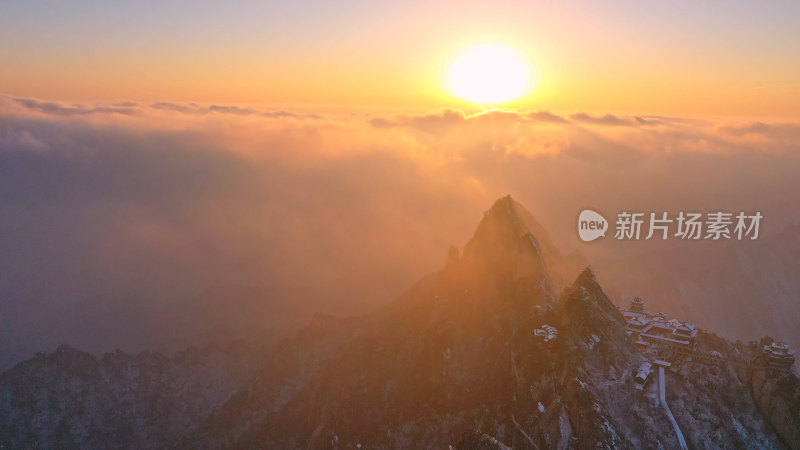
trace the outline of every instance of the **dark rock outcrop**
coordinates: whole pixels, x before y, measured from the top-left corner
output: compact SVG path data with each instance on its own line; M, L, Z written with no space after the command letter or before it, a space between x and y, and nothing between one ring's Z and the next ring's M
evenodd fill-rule
M763 369L753 369L751 373L751 387L754 400L768 421L785 443L792 449L800 449L800 380L795 374Z

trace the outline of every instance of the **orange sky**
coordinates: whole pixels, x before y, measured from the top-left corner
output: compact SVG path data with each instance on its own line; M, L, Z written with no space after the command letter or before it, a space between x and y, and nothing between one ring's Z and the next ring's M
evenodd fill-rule
M472 45L489 42L506 45L525 55L533 64L540 80L537 91L515 104L552 110L611 111L638 113L727 116L779 119L800 117L800 51L795 29L799 7L791 3L756 6L741 1L718 6L685 4L645 5L629 2L606 3L573 2L562 5L538 5L527 2L406 2L347 2L335 7L318 1L298 6L271 3L237 2L224 6L175 1L143 8L130 3L89 2L77 8L50 2L11 2L0 16L0 40L11 45L0 47L0 92L11 95L73 101L185 101L283 105L356 105L379 108L460 107L469 104L447 94L444 80L449 64L457 54Z

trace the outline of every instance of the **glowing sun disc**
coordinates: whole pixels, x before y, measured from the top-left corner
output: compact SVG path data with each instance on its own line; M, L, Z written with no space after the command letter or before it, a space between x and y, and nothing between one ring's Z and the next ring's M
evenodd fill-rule
M509 102L524 97L532 87L533 79L531 68L524 58L512 50L506 47L486 44L474 47L466 51L457 57L449 70L448 85L450 92L457 97L480 104L495 104Z

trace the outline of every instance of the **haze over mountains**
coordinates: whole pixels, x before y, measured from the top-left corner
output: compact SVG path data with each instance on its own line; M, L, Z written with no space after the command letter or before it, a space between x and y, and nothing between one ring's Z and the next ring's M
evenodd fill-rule
M757 2L527 1L493 2L352 0L191 2L1 0L0 5L0 450L233 449L385 450L632 449L800 449L800 326L800 1ZM687 237L687 215L698 235Z
M359 448L499 448L500 443L516 448L676 448L676 432L651 395L633 388L633 377L643 358L626 332L623 316L605 293L591 269L580 269L564 291L555 287L570 267L539 224L512 197L503 197L487 211L463 251L451 247L440 270L421 279L397 299L362 316L342 318L319 314L312 322L265 357L242 349L192 351L172 359L151 355L110 354L100 360L64 346L52 355L38 356L0 375L0 439L12 447L155 448ZM697 346L704 353L715 351L727 360L719 366L692 363L669 375L668 400L690 446L776 448L800 446L800 381L791 373L750 370L736 362L758 357L759 346L738 345L701 331ZM558 329L558 337L549 343L533 332L547 323ZM120 414L103 414L101 408L120 404ZM130 424L148 424L133 434Z
M602 277L622 270L641 253L661 251L652 241L625 247L609 240L589 245L578 242L574 230L577 211L589 206L609 214L623 210L760 210L765 216L760 244L800 220L797 198L798 124L540 111L466 111L402 112L249 110L201 105L127 102L125 106L68 103L0 96L0 368L7 368L39 351L53 352L62 342L98 354L115 349L177 351L189 343L226 345L229 339L262 337L266 330L251 318L276 316L269 328L300 326L318 310L337 315L362 314L392 299L414 280L439 267L442 248L467 240L480 210L507 191L530 206L563 254L579 251L612 293L658 297L662 294ZM777 258L795 264L790 246L773 245ZM208 294L242 288L242 304L226 293L212 300ZM666 257L652 275L666 276L674 271ZM708 305L726 304L727 299L699 291ZM230 315L217 323L207 312L223 309ZM598 264L611 258L621 260L603 271ZM779 282L791 293L793 276ZM686 305L700 302L693 294L685 296Z

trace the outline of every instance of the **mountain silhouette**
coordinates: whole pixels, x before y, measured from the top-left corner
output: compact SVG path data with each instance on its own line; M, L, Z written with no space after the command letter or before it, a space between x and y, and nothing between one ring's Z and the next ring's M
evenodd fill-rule
M564 281L572 263L555 248L546 233L525 208L508 196L497 200L483 217L462 252L453 246L447 251L442 268L418 281L392 302L363 316L340 318L320 313L294 336L285 340L253 370L250 359L228 363L249 370L234 389L226 389L182 421L179 439L129 440L124 431L132 418L94 414L97 406L79 402L80 395L65 396L64 383L98 363L91 356L59 352L41 357L53 371L26 382L25 363L0 376L0 441L14 448L59 447L61 442L85 448L273 448L277 449L388 448L536 449L547 448L679 448L674 426L658 404L652 386L637 391L634 378L639 367L647 360L626 328L626 320L602 288L591 268L574 269L569 282ZM755 388L747 365L737 364L760 350L755 346L735 345L703 330L697 337L697 352L721 354L718 366L690 363L669 374L666 400L690 447L778 448L797 445L792 434L799 423L797 381L790 373L774 384L772 375L760 373ZM172 417L198 392L164 382L162 392L173 400L135 420L161 423L160 434L176 429ZM101 392L106 400L127 409L152 404L134 397L119 401L120 382L110 389L104 375L79 383L79 392ZM101 444L86 437L108 427L118 432L105 434ZM196 377L222 377L221 373L199 370ZM127 383L134 385L148 376L145 369ZM777 423L781 411L790 412ZM51 419L41 427L43 417Z

